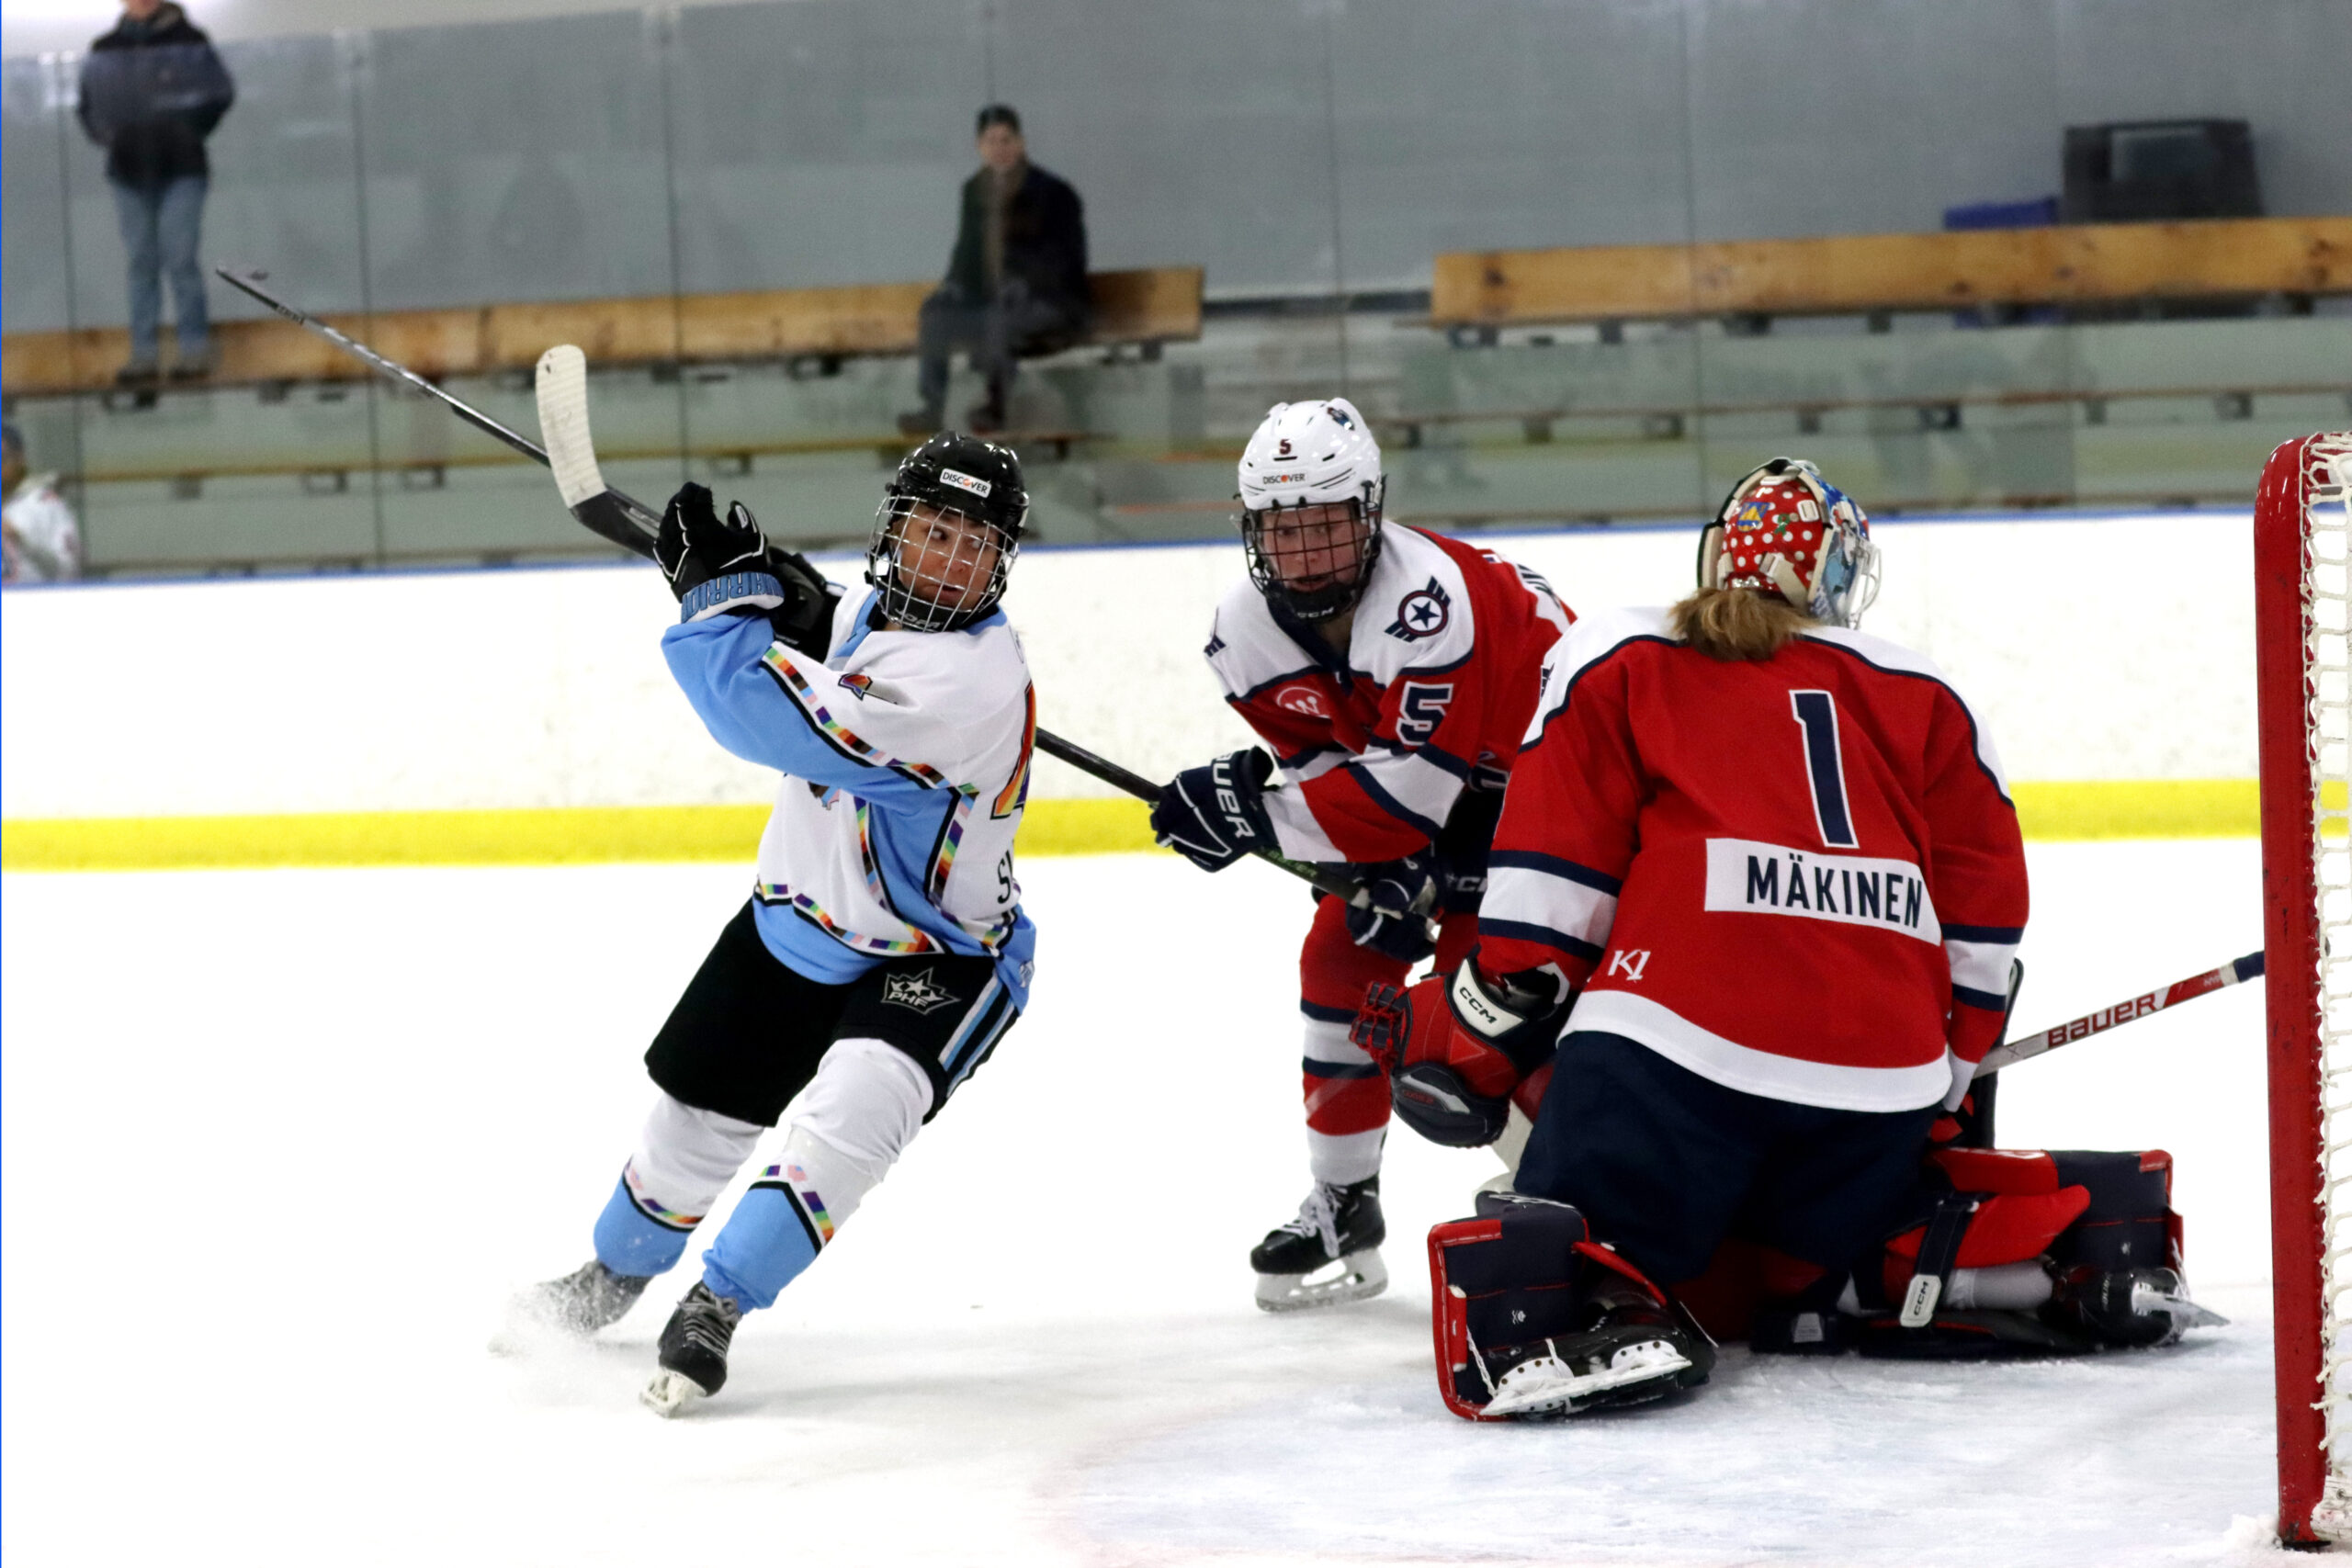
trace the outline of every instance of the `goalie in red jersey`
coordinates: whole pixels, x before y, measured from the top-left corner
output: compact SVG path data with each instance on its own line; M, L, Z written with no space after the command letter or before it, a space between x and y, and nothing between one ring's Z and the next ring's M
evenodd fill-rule
M1239 751L1178 774L1151 814L1158 839L1213 872L1258 849L1310 863L1347 863L1372 897L1361 908L1321 897L1301 953L1305 1092L1312 1189L1295 1219L1272 1232L1251 1255L1260 1304L1274 1311L1374 1295L1385 1285L1377 1184L1391 1095L1383 1069L1348 1037L1369 984L1397 983L1431 951L1447 969L1470 950L1501 790L1535 701L1543 659L1572 620L1545 581L1492 553L1382 519L1385 485L1378 446L1351 403L1338 398L1273 407L1239 460L1240 525L1251 577L1220 603L1204 652L1227 700L1271 749Z
M2178 1254L2166 1156L1950 1151L1942 1195L1922 1201L1922 1163L1937 1122L1963 1104L1977 1063L2002 1036L2029 901L2022 840L1999 761L1980 717L1929 661L1852 627L1876 590L1876 555L1862 511L1805 463L1780 458L1747 475L1702 536L1699 590L1676 606L1588 615L1554 651L1494 840L1477 950L1449 975L1370 997L1354 1039L1394 1066L1398 1111L1441 1143L1491 1142L1521 1080L1550 1073L1511 1193L1482 1199L1479 1217L1433 1231L1441 1387L1459 1415L1556 1414L1651 1398L1705 1381L1713 1343L1665 1285L1694 1281L1732 1239L1770 1259L1751 1341L1758 1349L1838 1349L1875 1325L1885 1354L1984 1353L1996 1344L2060 1352L2102 1339L2148 1343L2196 1320L2174 1272L2104 1267L2100 1226L2148 1226L2139 1259Z

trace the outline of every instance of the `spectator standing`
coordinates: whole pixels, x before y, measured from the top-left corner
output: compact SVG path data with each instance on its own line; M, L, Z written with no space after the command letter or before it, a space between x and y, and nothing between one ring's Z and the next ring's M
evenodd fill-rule
M81 576L82 550L74 513L58 490L55 473L28 474L21 434L13 423L0 424L0 493L6 497L0 504L0 580L8 583L66 581Z
M124 0L123 13L113 29L93 41L81 71L78 115L89 138L107 150L106 174L113 193L128 261L131 355L116 378L129 385L152 381L158 372L162 282L168 277L175 304L177 351L171 376L176 380L200 378L211 369L211 342L198 246L209 170L204 143L233 102L233 84L207 36L170 0Z
M942 427L952 352L967 348L987 383L987 402L967 412L970 431L989 434L1002 429L1017 355L1054 352L1085 337L1091 313L1082 202L1070 184L1028 161L1019 115L1001 103L978 111L976 138L982 166L963 186L957 234L944 282L924 301L920 317L920 409L899 416L900 430L910 436L927 434Z

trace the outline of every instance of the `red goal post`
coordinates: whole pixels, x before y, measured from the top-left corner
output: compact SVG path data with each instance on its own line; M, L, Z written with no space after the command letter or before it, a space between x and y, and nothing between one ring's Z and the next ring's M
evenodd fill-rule
M2290 1543L2352 1539L2352 839L2346 796L2352 765L2352 431L2312 435L2278 447L2263 474L2255 513L2256 596L2279 1495L2278 1535Z

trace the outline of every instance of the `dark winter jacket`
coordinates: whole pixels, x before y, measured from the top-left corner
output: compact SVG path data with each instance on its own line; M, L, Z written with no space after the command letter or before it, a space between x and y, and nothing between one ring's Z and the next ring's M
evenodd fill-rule
M231 107L235 93L229 73L205 34L190 23L178 5L166 3L142 24L124 16L113 29L93 42L82 66L78 114L90 140L107 149L107 177L126 184L152 186L184 176L209 174L204 141Z
M1081 198L1069 183L1032 163L1006 206L1001 237L1002 277L1025 281L1034 298L1064 306L1081 321L1091 311L1087 248ZM959 226L945 281L969 299L988 298L987 234L990 192L990 172L984 167L966 182L962 191Z

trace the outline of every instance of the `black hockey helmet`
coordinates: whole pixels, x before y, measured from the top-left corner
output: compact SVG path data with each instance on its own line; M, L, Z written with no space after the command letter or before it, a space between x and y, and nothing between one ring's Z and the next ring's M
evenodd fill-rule
M902 460L878 509L867 556L866 581L880 592L883 615L914 631L952 631L989 615L1000 600L1025 527L1029 499L1015 453L1009 448L952 431L932 436ZM944 532L934 538L911 532L923 525L917 507L952 514L971 526Z

